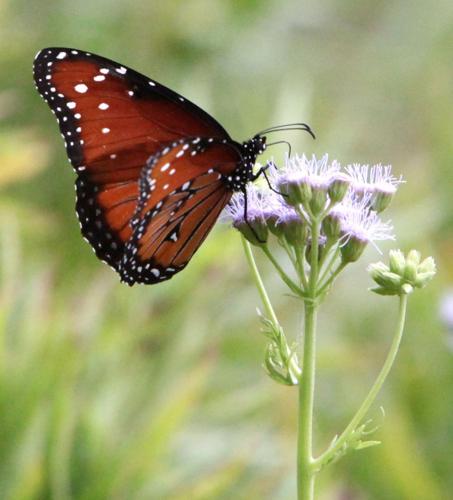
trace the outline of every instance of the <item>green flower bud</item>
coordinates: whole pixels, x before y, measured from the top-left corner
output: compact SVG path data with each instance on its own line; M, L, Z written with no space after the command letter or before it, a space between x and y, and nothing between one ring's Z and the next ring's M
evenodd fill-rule
M309 204L311 210L314 215L320 214L325 208L327 200L327 189L323 186L318 186L312 185L311 188L312 195Z
M388 288L397 289L401 286L403 282L403 278L399 275L390 271L389 268L382 263L378 263L376 264L371 264L368 269L369 272L374 281L380 286Z
M391 250L389 253L389 260L390 270L395 273L403 275L406 262L404 254L399 250Z
M333 179L330 183L328 189L328 193L330 200L334 203L338 203L342 201L348 190L350 185L349 177L341 173L337 173Z
M342 247L341 245L341 255L343 263L351 263L357 261L360 257L365 249L367 245L367 241L352 235Z
M328 240L337 240L340 238L341 230L341 219L337 214L333 213L329 213L322 221L322 230Z
M433 278L436 272L436 266L433 258L429 257L420 263L421 257L419 251L411 250L406 258L400 250L395 250L390 252L390 266L388 267L381 262L369 266L368 270L372 278L380 286L371 290L382 295L407 295L412 293L415 288L423 288Z
M235 228L239 230L248 241L253 245L260 246L266 243L268 238L268 229L264 221L260 217L250 221L248 225L244 220L236 222L233 224Z
M326 238L324 236L320 235L318 242L318 260L322 257L323 248L326 242ZM305 253L305 256L307 260L307 262L311 262L312 242L311 236L310 238L307 238L307 245Z
M282 236L282 229L280 224L278 223L279 217L276 213L267 217L266 218L266 223L267 227L272 234L279 238L280 237Z
M279 224L281 227L283 236L286 240L291 246L304 246L306 242L308 235L308 229L306 223L300 218L293 217L287 221L283 221Z
M418 267L418 272L421 273L431 273L435 274L436 272L436 266L433 257L428 257L421 262Z
M301 204L303 205L308 203L312 197L312 193L310 185L306 179L301 179L297 180L286 180L278 184L279 191L285 196L285 200L289 205L296 206Z
M414 285L418 288L422 288L433 278L436 273L435 274L435 271L431 272L427 272L417 273L417 276L414 282Z
M421 255L419 251L413 249L409 251L406 258L406 262L413 262L417 267L420 263L421 259Z
M390 204L395 194L395 190L392 191L388 190L382 190L376 187L370 202L371 208L378 213L384 211Z
M406 280L406 281L413 282L416 280L417 275L417 271L418 265L413 261L409 261L409 255L406 260L406 264L403 275Z

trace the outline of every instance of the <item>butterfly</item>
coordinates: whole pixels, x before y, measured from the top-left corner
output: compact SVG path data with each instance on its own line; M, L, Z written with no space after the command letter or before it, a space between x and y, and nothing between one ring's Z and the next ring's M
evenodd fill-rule
M38 91L56 116L69 160L76 172L76 209L82 234L92 247L97 257L111 266L127 284L141 283L152 284L169 279L184 268L205 239L235 190L246 193L246 186L264 170L254 173L253 169L257 156L266 149L266 132L281 131L282 127L270 127L242 143L234 141L216 120L192 102L161 84L115 61L84 51L68 48L45 48L38 53L34 62L34 80ZM291 124L312 133L306 124Z

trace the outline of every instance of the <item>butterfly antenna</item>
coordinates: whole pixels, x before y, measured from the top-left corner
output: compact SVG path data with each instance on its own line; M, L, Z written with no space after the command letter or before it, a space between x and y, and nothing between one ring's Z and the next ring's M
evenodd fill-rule
M261 136L265 134L276 132L285 131L299 130L308 132L314 139L316 138L314 133L308 125L299 121L298 123L283 124L267 128L263 130L255 135Z
M266 146L267 148L272 146L282 144L286 144L288 148L288 157L291 157L291 154L292 150L291 145L288 141L284 140L280 140L271 143L267 143Z

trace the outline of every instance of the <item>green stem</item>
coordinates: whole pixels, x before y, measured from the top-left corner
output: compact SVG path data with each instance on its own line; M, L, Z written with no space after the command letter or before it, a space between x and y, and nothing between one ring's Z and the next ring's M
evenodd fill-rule
M251 270L252 274L254 280L267 315L275 325L279 325L278 320L271 303L263 282L256 264L250 244L241 234L241 238L248 264Z
M305 253L306 247L304 246L297 246L295 249L297 266L297 270L299 275L300 280L305 291L307 289L308 285L307 278L306 280L305 265Z
M399 348L404 328L407 304L407 295L400 295L399 312L397 325L392 343L389 352L382 368L377 378L368 394L360 407L348 425L340 436L328 450L314 461L316 469L320 469L324 465L332 460L350 438L358 426L365 416L375 399L387 377L394 362Z
M338 266L331 274L324 284L320 285L320 286L317 293L319 297L320 296L331 286L333 282L340 273L346 267L347 263L343 262L341 262Z
M314 488L315 472L313 468L312 445L313 423L314 390L315 386L315 342L316 320L316 306L310 302L305 302L305 309L304 334L303 373L299 385L299 418L298 441L298 500L312 500L314 497Z
M328 242L326 247L323 250L323 254L320 260L320 267L324 269L320 276L319 281L320 284L323 283L336 260L340 253L340 247L338 244L332 251L333 244Z
M317 312L316 291L318 279L318 244L320 228L319 220L313 218L311 230L312 240L310 260L310 272L308 282L308 300L304 301L305 316L304 321L303 364L303 373L299 383L299 410L297 471L298 500L314 500L314 485L316 472L313 466L313 417L316 359L316 326Z
M304 296L303 292L300 288L285 272L281 267L277 261L266 246L262 246L261 248L273 265L286 285L290 288L293 293L300 297Z
M262 279L255 261L250 243L241 235L241 238L247 260L256 286L259 292L266 314L278 330L282 332L285 349L285 355L288 356L292 353L286 342L283 332L268 295ZM300 374L300 369L297 358L293 357L290 361L290 366L294 374Z

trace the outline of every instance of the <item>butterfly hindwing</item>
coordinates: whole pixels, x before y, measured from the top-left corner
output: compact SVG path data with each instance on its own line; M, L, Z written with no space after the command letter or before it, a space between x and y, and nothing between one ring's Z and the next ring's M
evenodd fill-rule
M230 145L208 139L200 141L196 138L176 144L151 158L142 172L140 183L140 200L132 223L135 231L126 246L120 272L123 280L131 284L135 282L153 283L169 279L177 272L183 269L204 240L232 195L232 191L228 187L228 179L234 171L240 159L238 151Z

